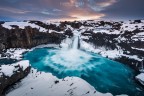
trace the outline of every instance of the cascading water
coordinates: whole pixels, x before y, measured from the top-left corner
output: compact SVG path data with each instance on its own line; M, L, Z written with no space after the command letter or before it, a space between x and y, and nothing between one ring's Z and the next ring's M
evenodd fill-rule
M82 51L79 48L78 50L79 36L77 30L74 35L74 38L71 49L67 48L58 49L52 48L48 48L36 49L26 54L25 53L24 59L28 59L30 62L30 63L32 66L40 71L50 72L51 73L59 78L63 78L69 76L75 76L80 77L85 80L93 86L99 91L102 92L109 92L115 95L123 94L127 94L130 96L144 96L144 92L133 80L133 71L128 67L124 65L117 62L112 61L108 59L102 57L96 54L88 52Z
M74 39L72 45L72 49L74 50L78 49L79 45L78 47L79 43L79 40L80 32L79 32L76 30L74 30Z
M89 61L89 60L91 57L91 55L89 55L84 52L80 50L78 50L79 40L79 35L77 31L74 35L73 40L73 42L71 44L72 47L71 48L63 49L58 51L57 54L56 54L51 57L48 56L45 61L46 61L46 62L50 60L55 63L65 67L66 68L68 68L65 70L74 70L79 67L83 64L84 64Z
M75 36L74 39L72 46L72 49L78 49L79 37L80 36Z

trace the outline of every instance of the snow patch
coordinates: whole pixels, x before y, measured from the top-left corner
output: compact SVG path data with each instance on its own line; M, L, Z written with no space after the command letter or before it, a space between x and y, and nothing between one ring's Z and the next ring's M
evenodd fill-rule
M16 48L9 48L11 49L7 49L6 53L5 51L6 56L5 57L1 57L1 59L6 58L17 59L18 60L22 59L22 54L27 51L28 51L28 49Z
M22 80L20 85L16 89L11 91L11 92L6 95L9 96L49 96L47 95L52 96L114 96L110 93L101 93L97 91L90 85L85 81L83 79L76 77L67 77L63 79L59 79L51 74L52 73L37 72L37 70L36 69L32 69L30 74L27 77ZM57 80L57 84L56 82ZM27 90L29 91L26 91Z
M18 66L23 69L23 71L30 66L29 61L27 60L22 60L24 61L20 61L16 63L9 65L1 65L0 68L0 74L1 72L0 77L2 76L2 72L5 76L7 76L11 77L14 73L14 72L18 71L18 68L15 67Z
M15 69L15 67L13 66L6 65L2 65L0 68L2 69L0 70L2 74L3 72L5 76L10 76L8 77L12 76Z
M123 53L123 51L119 49L120 50L115 50L117 49L114 50L110 50L112 49L106 50L106 48L104 47L97 47L97 48L93 46L92 47L92 43L91 45L85 42L86 41L81 41L81 49L92 52L97 53L103 56L103 57L107 57L112 59L117 58L119 58Z
M144 73L140 73L140 74L136 76L136 78L140 83L144 85Z
M12 26L10 25L15 25L19 26L19 28L23 29L27 26L31 26L30 27L39 29L40 32L47 32L48 30L35 24L34 24L27 22L5 22L5 23L1 25L4 27L10 29L12 29Z
M144 48L140 48L130 47L133 49L141 51L144 51Z
M39 45L30 49L14 48L7 49L7 52L6 50L5 55L7 56L3 57L2 56L0 53L0 59L8 58L12 59L21 60L23 56L23 53L34 50L34 49L38 48L51 47L58 48L61 46L57 44L42 44L44 45Z

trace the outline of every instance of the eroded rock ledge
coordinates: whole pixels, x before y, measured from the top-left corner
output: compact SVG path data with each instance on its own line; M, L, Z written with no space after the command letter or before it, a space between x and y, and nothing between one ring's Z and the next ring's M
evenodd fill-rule
M23 78L29 74L30 70L31 66L30 68L29 61L25 60L18 62L14 64L8 65L1 65L0 68L0 96L1 96L4 90L9 86L15 83L19 80Z

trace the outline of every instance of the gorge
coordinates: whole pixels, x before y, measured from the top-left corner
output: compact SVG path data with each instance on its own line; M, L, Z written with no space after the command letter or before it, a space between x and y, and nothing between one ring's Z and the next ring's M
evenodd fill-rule
M135 80L135 76L139 74L139 68L141 67L141 63L143 55L143 26L142 28L144 22L138 23L133 21L126 23L121 22L91 21L62 22L50 23L46 23L38 21L28 21L26 22L3 22L0 27L2 31L1 34L0 45L1 66L7 64L7 66L12 65L11 63L16 62L20 60L28 60L34 73L31 71L28 76L22 79L22 87L14 89L9 93L16 95L19 91L25 94L29 94L22 91L22 90L32 86L23 86L23 82L25 84L29 83L35 85L35 83L30 80L35 80L35 75L37 77L45 75L43 74L51 74L59 80L53 81L51 82L63 82L67 78L78 78L85 81L92 86L98 91L104 93L109 93L113 94L108 96L125 94L131 96L144 96L144 91L143 87L138 84ZM42 75L37 76L34 70L38 70L39 75L42 71ZM32 88L30 92L33 90L36 95L35 89L39 86ZM41 77L44 78L49 81L48 77ZM4 74L3 71L0 70L0 73ZM97 96L89 94L88 96ZM50 80L54 77L50 76ZM88 91L87 94L92 92ZM133 27L137 25L139 27ZM64 88L59 87L63 90ZM42 44L42 46L37 46ZM38 89L43 89L42 87Z
M132 69L125 65L105 58L100 56L100 55L93 53L84 51L79 48L78 50L78 46L80 41L79 40L79 35L74 35L73 41L71 45L73 46L71 48L69 47L65 49L61 48L62 49L52 48L48 48L36 49L24 55L24 59L27 60L29 60L33 68L35 68L39 70L40 71L49 72L61 79L67 77L72 77L74 76L79 77L85 80L90 84L95 87L95 89L101 92L105 93L109 92L115 95L124 94L131 96L134 94L137 94L134 96L140 96L144 95L144 91L142 91L143 89L137 84L136 83L133 78L135 73ZM73 32L77 32L79 31L75 31Z

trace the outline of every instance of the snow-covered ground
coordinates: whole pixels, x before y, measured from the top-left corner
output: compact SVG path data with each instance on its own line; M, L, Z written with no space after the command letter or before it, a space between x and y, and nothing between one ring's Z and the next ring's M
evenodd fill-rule
M144 84L144 73L140 73L140 74L136 76L136 78L143 86Z
M50 47L59 48L60 45L54 44L44 44L46 45L42 44L44 45L39 45L30 49L14 48L11 48L6 50L5 55L7 56L3 57L2 56L0 53L0 59L9 58L7 59L12 59L21 60L23 56L23 53L34 50L34 49L39 48Z
M36 69L32 69L29 75L26 77L19 83L15 87L15 89L8 93L6 96L114 96L110 93L101 93L95 90L95 88L90 85L85 81L80 78L76 77L67 77L63 79L59 79L51 74L51 73L38 72ZM121 96L128 96L126 95L118 95Z
M138 33L130 38L133 39L135 41L140 41L138 40L143 41L144 41L144 32L139 32L141 33Z
M29 23L28 21L26 22L6 22L3 24L1 25L4 27L10 29L12 29L12 26L10 25L15 25L19 26L19 28L23 29L27 26L31 26L30 27L39 29L40 32L47 32L48 30L35 24Z
M30 51L28 49L16 48L9 48L11 49L7 49L5 53L6 56L5 57L1 57L3 55L0 55L0 60L1 59L7 58L19 60L22 59L22 54L27 51Z
M20 69L15 67L18 66L23 69L24 72L25 70L25 69L29 67L30 65L28 60L23 60L21 61L20 61L16 63L8 65L1 65L0 68L0 77L4 74L6 76L7 76L11 77L14 73L15 72L19 70ZM0 83L1 83L1 82L0 81Z
M135 59L136 60L141 61L143 60L139 58L135 55L131 56L132 55L127 55L123 54L123 50L121 49L116 50L118 49L111 50L113 49L109 49L109 50L104 47L106 46L100 47L95 47L84 41L81 41L81 49L87 51L88 51L99 54L104 57L107 57L111 59L115 59L120 57L123 56L127 57L131 59Z
M83 50L92 52L97 53L103 56L104 57L108 57L112 59L120 57L121 53L122 55L122 50L105 50L107 49L103 46L104 47L98 47L96 48L92 45L84 41L81 41L81 49ZM110 54L109 55L109 53L110 53Z
M141 50L139 51L144 51L144 48L138 48L132 47L132 49Z
M141 23L133 23L129 21L126 22L124 22L121 28L128 31L132 31L136 29L137 28L141 30L144 28L142 27L144 24L143 20Z

